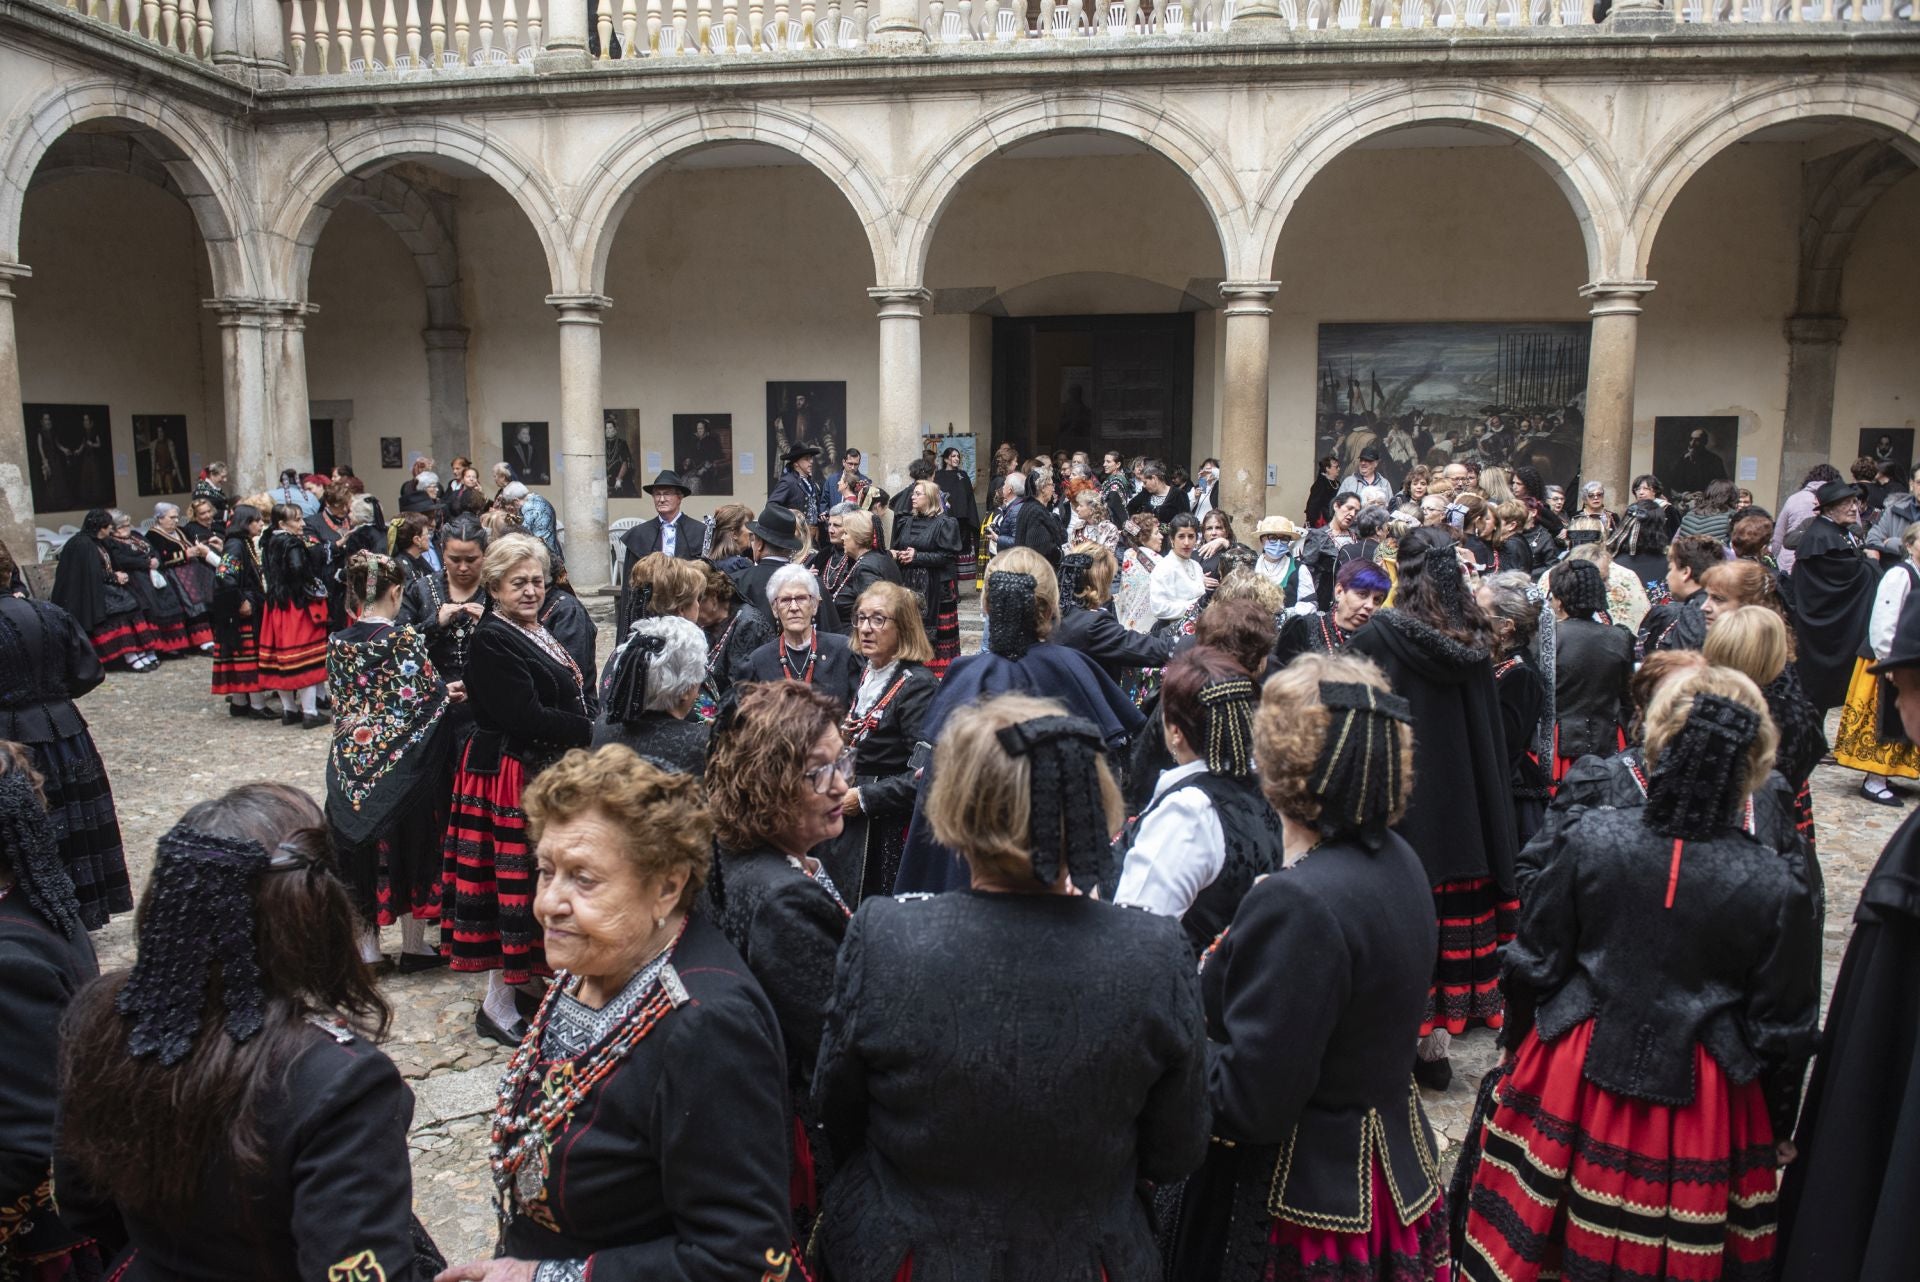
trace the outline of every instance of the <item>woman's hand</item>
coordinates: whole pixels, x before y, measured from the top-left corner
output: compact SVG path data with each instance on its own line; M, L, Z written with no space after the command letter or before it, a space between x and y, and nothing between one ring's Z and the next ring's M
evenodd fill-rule
M1219 580L1215 576L1203 574L1203 586L1208 591L1215 591L1219 586Z
M466 701L467 697L464 680L447 682L447 690L450 703L462 703Z
M238 614L242 617L250 617L253 613L253 607L251 603L243 600L239 605L238 610Z
M440 606L437 615L438 626L443 627L449 626L452 621L462 613L468 610L468 604L450 604Z
M861 802L858 788L850 788L843 800L841 809L843 816L850 817L858 816L861 812Z
M436 1276L433 1282L532 1282L536 1265L533 1261L510 1259L489 1259L451 1267Z
M915 549L911 547L896 549L895 554L897 560L902 564L911 564L915 557Z
M1797 1146L1791 1141L1783 1140L1776 1143L1775 1150L1776 1164L1781 1167L1785 1167L1796 1159L1798 1154Z
M1216 537L1200 547L1195 555L1199 557L1211 557L1225 550L1230 546L1229 541L1223 537Z
M128 575L123 571L115 571L114 574L116 583L120 585L126 585L129 581Z
M157 558L149 557L149 565L151 571L159 568L160 563Z

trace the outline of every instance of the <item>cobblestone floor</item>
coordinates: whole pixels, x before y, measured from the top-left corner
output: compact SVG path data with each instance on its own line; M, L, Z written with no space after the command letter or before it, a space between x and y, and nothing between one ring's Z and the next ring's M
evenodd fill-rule
M187 806L245 780L264 778L291 783L322 795L327 732L230 719L223 703L207 696L208 661L198 658L174 661L146 677L118 671L80 704L110 770L137 891L146 882L155 841ZM439 970L383 981L396 1018L386 1048L416 1090L417 1104L411 1139L417 1211L451 1261L468 1260L490 1253L494 1222L486 1163L487 1113L507 1051L472 1032L479 980ZM1864 877L1905 812L1860 800L1856 774L1825 765L1814 776L1815 804L1827 894L1825 981L1830 992ZM1432 1119L1449 1153L1462 1138L1479 1078L1495 1057L1491 1035L1480 1029L1454 1042L1455 1081L1446 1093L1423 1092ZM98 935L103 967L127 965L132 956L132 916L117 919ZM398 951L398 930L386 931L386 949ZM977 647L977 621L970 628L969 650ZM601 654L606 652L610 632L603 622Z

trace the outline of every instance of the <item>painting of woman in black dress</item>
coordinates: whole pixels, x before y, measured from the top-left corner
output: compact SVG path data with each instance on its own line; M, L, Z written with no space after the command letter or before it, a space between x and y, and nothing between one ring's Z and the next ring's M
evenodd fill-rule
M696 495L730 496L734 493L731 414L674 414L673 419L673 444L677 471Z
M115 501L108 406L100 405L28 404L22 406L29 440L31 489L36 512L64 512L111 507Z

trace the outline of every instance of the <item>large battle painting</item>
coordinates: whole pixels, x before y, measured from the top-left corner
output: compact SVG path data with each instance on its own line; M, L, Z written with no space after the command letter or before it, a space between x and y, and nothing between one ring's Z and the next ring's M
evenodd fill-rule
M1381 451L1381 469L1398 491L1410 467L1421 461L1434 468L1455 460L1507 467L1533 465L1547 483L1571 484L1578 472L1584 418L1590 329L1586 322L1496 323L1327 323L1319 327L1319 384L1316 413L1317 455L1338 454L1344 474L1352 471L1359 454L1370 443Z

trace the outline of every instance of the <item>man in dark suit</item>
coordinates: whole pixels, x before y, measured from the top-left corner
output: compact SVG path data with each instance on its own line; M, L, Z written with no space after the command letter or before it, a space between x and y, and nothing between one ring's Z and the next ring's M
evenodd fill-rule
M823 485L815 478L818 457L822 452L818 446L797 445L782 456L787 468L768 495L768 505L788 508L798 513L802 523L814 527L816 532L816 548L824 543L824 530L827 512L839 500L826 498Z
M701 557L705 535L705 523L682 513L681 508L691 489L673 471L661 471L644 490L653 500L656 515L627 531L621 538L624 551L618 579L619 595L617 604L619 623L618 635L623 636L630 620L628 583L633 566L644 557L657 551L678 559L693 560Z
M799 527L792 511L770 501L755 520L747 524L749 548L754 564L739 577L738 587L742 598L768 618L772 617L766 593L767 582L782 565L787 564L800 547Z

